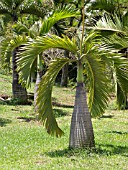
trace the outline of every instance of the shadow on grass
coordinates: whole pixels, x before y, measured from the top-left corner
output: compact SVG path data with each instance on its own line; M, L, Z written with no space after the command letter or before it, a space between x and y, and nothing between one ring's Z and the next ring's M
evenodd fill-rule
M63 109L53 109L54 114L56 118L58 117L67 116L69 114L67 112L62 110Z
M23 121L24 122L36 121L37 119L33 117L17 117L17 119L19 119Z
M104 115L100 117L100 119L105 118L113 118L115 116L111 115Z
M12 99L8 100L0 101L0 105L9 105L13 106L20 105L32 105L32 101L29 100L26 102L23 101L18 99Z
M8 124L12 122L10 119L0 118L0 126L3 127L7 125L5 124Z
M64 104L57 102L57 99L53 97L52 98L52 102L53 106L61 107L66 108L73 108L73 106L71 105Z
M128 157L128 147L120 146L116 146L109 144L104 145L106 144L102 145L98 145L96 148L90 149L70 149L58 150L51 152L44 153L47 155L51 157L73 157L71 156L82 157L90 156L92 157L98 155L103 156L101 155L106 156L116 155L119 154L123 156Z
M73 106L69 105L62 104L54 101L52 102L53 106L54 106L66 108L73 108Z
M105 133L112 133L121 135L128 134L128 132L115 131L109 131Z

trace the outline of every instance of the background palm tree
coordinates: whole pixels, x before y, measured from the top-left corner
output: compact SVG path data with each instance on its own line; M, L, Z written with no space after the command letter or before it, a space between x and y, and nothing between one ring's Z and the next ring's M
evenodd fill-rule
M111 45L114 48L120 51L118 52L123 54L122 55L122 56L127 58L127 53L128 45L127 41L128 31L128 2L124 0L125 1L120 0L116 1L108 1L98 0L94 2L94 9L98 9L98 8L103 11L103 15L100 20L96 23L96 25L94 29L100 31L104 37L109 37L109 38L106 43ZM128 103L127 98L127 93L122 90L122 88L118 82L116 80L116 90L117 102L120 103L119 108L127 108ZM123 106L126 105L125 107ZM117 72L116 74L118 74ZM104 3L101 3L102 2Z
M70 9L68 5L68 7L60 8L56 8L53 12L47 19L36 21L32 26L28 28L25 24L19 23L15 24L13 28L14 32L18 35L13 38L4 40L2 45L1 46L2 55L8 57L5 55L10 55L12 51L12 50L22 45L23 46L26 42L27 44L28 39L31 39L31 41L35 41L33 40L36 39L37 36L41 36L49 32L49 34L51 29L58 21L62 20L66 19L64 18L74 17L77 15L75 10L70 6ZM42 75L42 62L45 62L44 57L42 53L39 54L34 56L36 57L31 64L27 66L25 72L23 71L21 72L19 76L20 81L24 87L29 87L31 78L31 75L33 71L36 68L37 72L37 77L36 82L34 96L34 100L35 106L36 108L36 103L38 84L40 83ZM35 63L37 66L38 67L35 67ZM27 70L28 74L26 74L26 72ZM21 36L18 36L19 35Z
M35 1L31 1L19 0L14 1L12 0L1 0L0 5L0 14L4 15L8 15L12 21L14 25L18 20L18 17L22 14L33 14L39 17L44 17L45 13L45 9L38 5L40 4ZM19 76L16 70L17 69L16 62L16 55L18 48L17 48L13 50L12 55L12 63L13 77L12 86L13 98L17 98L25 102L27 101L27 92L25 88L23 88L19 82Z

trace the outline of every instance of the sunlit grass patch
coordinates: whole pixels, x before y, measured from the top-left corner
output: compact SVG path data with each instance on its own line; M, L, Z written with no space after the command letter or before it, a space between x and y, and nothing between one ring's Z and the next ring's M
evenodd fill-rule
M0 107L0 170L53 170L51 169L58 170L118 170L127 170L128 164L128 110L124 111L111 110L107 110L105 114L101 118L93 119L92 118L95 136L96 148L92 149L80 149L70 150L68 147L70 127L71 116L73 109L73 105L75 93L71 88L65 89L67 88L54 87L53 96L53 105L54 113L60 126L65 134L60 138L52 137L48 135L46 131L41 122L37 120L33 105L5 105L1 104ZM1 90L2 88L0 83Z

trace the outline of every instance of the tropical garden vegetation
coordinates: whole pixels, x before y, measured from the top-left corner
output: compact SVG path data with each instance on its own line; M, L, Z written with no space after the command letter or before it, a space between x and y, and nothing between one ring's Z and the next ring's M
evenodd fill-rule
M128 84L128 61L127 56L128 34L127 30L128 26L128 5L127 1L120 0L108 1L101 0L93 1L76 1L72 0L66 1L37 1L33 0L23 1L11 1L7 0L0 3L0 12L2 15L9 14L13 21L12 24L13 24L10 37L6 36L6 32L2 35L1 48L1 62L10 61L12 55L13 85L13 97L22 99L26 102L27 98L20 94L25 94L27 97L26 88L29 88L33 68L36 68L37 72L37 78L42 70L42 64L45 64L47 69L44 75L40 77L40 82L37 83L35 105L35 110L38 115L38 117L43 123L48 133L58 137L63 135L64 133L58 125L52 108L52 92L57 76L65 65L69 64L75 66L77 68L76 79L76 91L74 108L71 121L69 145L70 148L94 148L95 144L94 135L91 117L99 117L103 115L108 105L111 94L116 94L117 103L120 109L124 108L127 104ZM55 53L54 49L59 49L57 56L52 54ZM44 55L49 49L50 58ZM24 14L22 19L20 14ZM26 93L21 93L23 89ZM9 24L5 23L5 27ZM46 57L48 61L46 64ZM49 4L51 5L49 9Z

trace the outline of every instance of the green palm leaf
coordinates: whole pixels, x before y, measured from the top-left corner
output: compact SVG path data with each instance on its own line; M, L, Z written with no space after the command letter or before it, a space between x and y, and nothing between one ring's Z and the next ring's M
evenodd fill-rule
M22 5L20 5L19 9L21 14L32 14L42 18L44 18L46 14L46 10L42 4L40 2L40 6L36 1L31 1L31 2L28 0L27 1L23 1Z
M25 36L17 36L12 39L8 38L2 40L0 47L1 52L1 56L3 59L3 61L9 62L10 60L11 55L12 57L12 51L16 48L22 45L28 41L28 38Z
M49 32L49 31L54 25L56 23L60 20L66 19L67 18L74 17L78 16L78 12L77 14L76 10L74 10L73 6L67 6L62 9L58 9L54 12L52 16L51 16L43 22L43 24L40 30L40 35L42 35Z
M118 62L118 64L115 60L114 65L116 73L117 90L116 92L117 94L117 103L119 107L120 110L123 106L124 108L126 104L126 96L128 93L128 60L124 58L123 57L122 61L120 61L121 63Z
M114 17L108 16L110 15L106 15L103 17L97 22L95 27L94 28L95 30L102 31L110 33L117 33L126 34L126 30L123 23L118 16L115 15Z
M85 66L85 71L87 75L87 79L89 84L89 98L88 103L90 111L93 117L97 117L102 115L104 112L107 106L109 93L108 82L107 76L103 76L106 74L105 71L104 63L102 62L101 61L100 57L96 55L97 51L92 51L84 58Z
M93 2L92 3L92 9L95 10L100 10L98 9L103 10L104 10L109 13L114 13L114 12L116 9L116 5L117 1L113 0L97 0Z
M60 48L65 49L74 53L78 52L77 51L77 47L73 41L72 41L67 37L61 38L57 36L45 36L43 37L38 37L37 40L29 41L25 46L20 49L22 50L19 54L19 56L17 62L18 66L18 70L20 73L20 80L23 85L24 85L26 84L28 87L29 83L31 68L32 66L35 61L35 60L40 53L50 48Z
M54 85L55 79L58 73L66 63L67 63L71 60L64 58L57 58L57 59L51 62L47 71L43 77L42 78L41 82L39 86L37 102L38 107L39 117L42 121L46 128L48 133L52 135L56 135L57 137L63 135L63 131L59 128L54 116L52 108L52 101L51 97L52 93L52 86Z
M125 36L122 37L121 35L121 37L117 35L113 35L113 36L103 39L105 45L108 46L109 46L109 48L120 50L124 48L127 48L128 46L128 36L123 37Z

